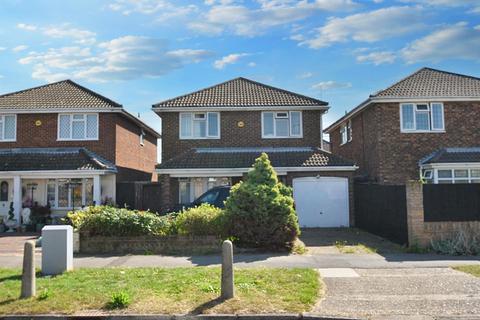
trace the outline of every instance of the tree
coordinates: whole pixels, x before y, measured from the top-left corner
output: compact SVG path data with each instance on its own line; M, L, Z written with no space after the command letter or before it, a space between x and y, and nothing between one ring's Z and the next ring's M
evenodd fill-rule
M292 190L278 181L277 175L270 162L266 153L262 153L260 157L256 159L252 169L248 173L246 179L232 187L230 195L225 204L225 210L229 224L229 233L242 245L251 247L280 248L291 247L300 232L298 224L298 219L293 204Z

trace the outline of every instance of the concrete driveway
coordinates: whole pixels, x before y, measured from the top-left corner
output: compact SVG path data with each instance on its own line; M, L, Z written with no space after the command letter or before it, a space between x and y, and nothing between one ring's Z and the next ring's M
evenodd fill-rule
M356 317L374 319L457 319L480 319L480 278L448 268L417 268L413 269L347 269L340 270L336 273L331 270L320 271L327 286L325 299L317 304L314 312L322 315L346 317Z

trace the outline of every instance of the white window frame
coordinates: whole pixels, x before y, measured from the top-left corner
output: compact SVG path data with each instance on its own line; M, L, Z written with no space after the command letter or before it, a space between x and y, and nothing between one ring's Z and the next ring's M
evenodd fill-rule
M180 203L181 193L180 183L185 183L190 184L189 204L194 201L197 197L195 194L195 183L197 179L201 179L203 183L203 190L198 197L209 190L215 187L227 185L232 186L232 181L231 177L193 177L189 178L178 178L178 204L187 204L189 203ZM227 184L221 184L215 183L221 179L225 179L229 180ZM209 186L209 182L212 182L212 180L215 182L212 187Z
M45 186L45 203L49 204L48 203L48 189L47 184L55 184L55 198L54 205L50 208L58 210L68 210L73 209L72 204L72 191L69 187L68 198L68 202L69 206L65 207L58 207L59 195L59 185L60 180L69 180L71 179L48 179ZM86 206L86 180L89 179L93 180L95 178L91 177L92 178L71 178L73 179L77 179L81 180L82 194L81 205L74 208L77 209ZM49 182L48 180L53 180Z
M3 131L1 137L0 142L16 142L17 134L17 115L15 114L4 114L0 115L0 122L2 123L2 127ZM14 138L12 139L5 139L5 117L7 117L8 116L13 116L14 118L14 128L15 126L14 134Z
M59 113L57 119L57 141L97 141L99 136L99 113ZM83 115L84 129L85 134L84 138L76 139L73 138L73 122L79 122L80 120L73 120L74 115ZM90 138L87 137L87 115L95 115L97 120L96 122L97 126L96 131L96 137ZM60 116L69 116L70 134L70 138L62 138L60 135Z
M346 123L342 124L340 128L340 135L341 141L340 145L343 145L347 143L352 141L352 122L350 118Z
M144 146L144 141L145 135L146 135L144 130L142 129L140 134L139 137L139 142L140 146L144 147L142 146Z
M216 139L220 139L221 126L220 116L220 112L180 112L179 115L179 140L195 140ZM205 119L201 121L205 121L206 129L206 137L197 137L193 136L193 127L194 121L199 121L201 120L195 120L195 114L204 114ZM191 130L190 135L186 136L182 136L182 123L181 119L183 114L190 114L191 118ZM218 134L214 136L209 134L209 114L217 114L217 120Z
M296 139L303 138L303 115L302 111L298 111L265 111L261 113L261 134L263 139ZM289 119L289 136L277 136L277 132L275 119ZM269 113L273 113L274 118L273 129L274 132L273 135L264 135L264 115ZM300 135L292 135L292 113L296 112L299 113L300 129ZM286 113L288 116L278 116L279 112L281 114Z
M400 120L400 131L403 133L445 133L445 122L444 107L443 103L439 102L421 103L416 103L411 102L407 103L401 103L399 108ZM404 105L413 105L413 129L405 129L403 126L403 116L402 111ZM427 113L428 111L429 117L429 128L431 128L427 130L421 129L423 130L417 130L416 127L417 127L416 118L417 112ZM441 106L442 124L442 128L438 128L434 129L433 126L433 118L432 105L437 104ZM429 110L417 110L419 105L427 105Z

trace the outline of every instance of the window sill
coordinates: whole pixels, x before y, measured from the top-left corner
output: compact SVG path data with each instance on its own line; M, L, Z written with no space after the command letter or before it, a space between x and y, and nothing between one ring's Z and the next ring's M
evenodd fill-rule
M73 141L99 141L99 139L97 138L93 138L91 139L57 139L58 142Z
M0 143L5 142L7 143L12 142L16 142L16 138L15 140L0 140Z
M219 137L206 137L190 138L180 137L179 140L218 140L221 138Z
M444 130L402 130L399 132L404 133L446 133L446 131Z
M263 136L262 135L262 139L301 139L304 137L302 136L293 136L279 137Z

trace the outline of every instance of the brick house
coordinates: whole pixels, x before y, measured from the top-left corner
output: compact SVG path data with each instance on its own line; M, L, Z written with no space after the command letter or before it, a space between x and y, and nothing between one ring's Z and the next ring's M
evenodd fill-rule
M256 158L263 152L267 153L281 180L294 187L294 194L301 225L308 226L338 226L351 224L351 186L353 173L356 168L352 162L324 150L322 135L322 116L328 109L328 103L319 100L243 78L237 78L214 86L155 104L152 109L162 118L162 148L163 162L156 168L162 188L162 203L166 209L178 204L189 203L212 187L220 185L230 185L239 181L248 171ZM319 190L337 190L338 199L311 196ZM320 192L326 197L336 192ZM323 200L323 204L315 203Z
M117 181L144 180L151 181L157 158L157 140L160 136L157 132L124 110L121 105L69 80L66 80L42 86L6 94L0 96L0 215L6 216L11 202L18 222L22 208L37 203L41 205L50 204L53 214L62 214L75 207L96 203L115 201L115 187Z
M480 79L474 77L427 68L423 68L385 89L373 94L365 101L324 130L330 134L331 152L353 160L359 167L356 173L357 179L382 184L405 184L406 181L423 179L428 183L480 183L480 132L476 129L480 120Z

